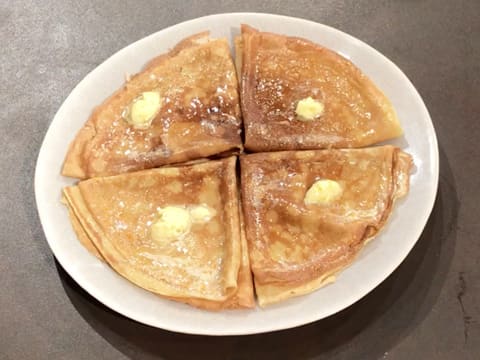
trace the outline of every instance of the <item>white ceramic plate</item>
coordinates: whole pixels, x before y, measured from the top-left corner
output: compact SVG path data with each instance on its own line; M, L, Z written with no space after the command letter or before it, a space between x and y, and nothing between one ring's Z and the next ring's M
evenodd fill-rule
M40 151L35 174L35 190L38 209L47 240L58 261L74 280L89 293L110 308L130 318L149 325L169 330L186 333L217 335L250 334L277 330L298 326L332 315L359 300L383 281L404 259L417 241L426 223L435 199L438 180L438 150L435 132L427 110L421 98L407 77L387 58L358 39L330 27L301 19L267 14L237 13L207 16L182 23L155 33L130 45L113 55L84 78L68 96L51 123ZM240 23L247 23L262 30L303 37L335 50L351 60L373 79L392 101L405 131L405 136L393 142L412 154L417 168L411 178L410 194L397 204L385 230L365 248L355 263L339 275L336 282L311 294L263 309L216 312L202 311L189 306L162 299L130 283L86 251L78 241L71 227L66 209L60 202L61 188L74 182L60 175L61 166L69 144L89 116L92 109L123 84L125 73L137 73L148 60L170 48L184 37L208 29L214 37L227 37L231 39L238 34Z

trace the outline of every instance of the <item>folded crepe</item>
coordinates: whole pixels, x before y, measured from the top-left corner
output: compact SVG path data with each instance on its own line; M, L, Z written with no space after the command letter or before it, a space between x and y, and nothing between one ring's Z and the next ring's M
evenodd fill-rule
M69 209L73 227L80 241L95 255L105 261L121 275L138 286L165 297L210 310L250 307L254 306L253 290L246 241L240 215L235 169L236 157L221 160L206 162L189 166L160 168L107 177L93 178L64 189L64 199Z
M400 136L402 131L394 110L390 102L371 80L360 71L353 63L333 51L305 39L258 31L243 24L241 36L236 39L236 64L240 79L241 101L245 131L245 148L256 152L264 151L362 147Z
M411 156L392 145L361 149L299 151L250 154L241 157L242 202L246 226L246 232L256 293L260 305L262 306L311 292L333 280L335 275L351 263L364 245L384 227L395 200L405 195L409 187L409 175L412 164Z
M216 155L237 152L242 148L240 111L237 78L228 42L224 39L210 39L207 31L190 37L182 41L169 52L152 60L143 71L129 79L122 87L95 109L90 117L71 144L65 159L62 171L63 175L82 179L117 174L156 167L162 165L189 161Z

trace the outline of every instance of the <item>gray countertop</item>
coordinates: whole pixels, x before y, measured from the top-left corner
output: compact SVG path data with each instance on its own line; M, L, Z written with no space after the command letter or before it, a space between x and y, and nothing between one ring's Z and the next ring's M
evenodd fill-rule
M367 1L292 1L195 1L190 4L173 1L92 2L47 0L41 1L0 1L0 140L2 147L0 154L0 359L154 359L241 359L246 358L279 359L477 359L480 353L480 200L479 192L480 160L480 1ZM139 38L181 21L212 13L235 11L272 12L305 18L336 27L365 41L389 57L407 74L419 91L429 109L438 135L441 165L438 197L431 217L418 243L402 265L383 283L362 300L334 316L303 327L269 334L240 337L214 338L176 334L140 325L106 308L83 291L56 262L46 242L36 210L33 188L35 162L43 137L54 114L76 83L111 54Z

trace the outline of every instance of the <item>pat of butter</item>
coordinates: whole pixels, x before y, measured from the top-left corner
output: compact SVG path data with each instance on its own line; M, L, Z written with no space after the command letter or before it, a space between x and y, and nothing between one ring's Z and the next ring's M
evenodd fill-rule
M189 232L193 223L205 223L211 220L216 214L215 210L203 204L201 205L196 205L183 207L179 206L167 206L159 210L159 218L151 226L151 235L154 241L161 243L168 243L176 240Z
M340 184L333 180L326 179L322 179L315 182L306 193L304 200L305 204L327 204L338 199L342 194L343 190Z
M173 241L189 232L192 224L191 216L189 211L181 207L172 206L168 206L159 210L160 218L151 225L151 235L154 241L160 242L160 243Z
M161 107L161 102L160 93L153 91L148 92L143 92L141 96L134 100L130 107L129 113L126 118L127 122L128 122L136 128L143 129L148 128L155 117L158 113Z
M216 213L214 209L212 209L205 205L199 205L191 207L190 212L191 217L194 222L198 222L201 223L210 221L210 219L216 215Z
M307 97L307 98L300 100L297 104L295 111L299 120L304 121L311 121L316 119L321 116L324 112L325 108L323 103L316 100L311 97Z

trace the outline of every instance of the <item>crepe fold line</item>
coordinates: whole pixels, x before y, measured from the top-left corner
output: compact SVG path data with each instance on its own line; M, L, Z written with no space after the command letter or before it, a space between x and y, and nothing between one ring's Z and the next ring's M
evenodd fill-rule
M362 149L323 150L249 154L241 157L242 204L246 223L246 232L255 287L259 303L263 306L310 292L334 280L337 273L349 265L368 241L375 237L384 226L397 199L407 194L409 186L409 175L413 163L411 156L395 147L389 145ZM305 204L304 199L306 192L313 183L320 179L328 179L338 182L343 189L342 197L330 204Z
M241 36L235 40L237 71L239 69L241 101L245 131L245 148L255 152L266 151L362 147L400 136L402 131L393 107L389 100L375 84L350 61L337 53L305 39L259 31L247 25L241 25ZM324 113L312 121L299 121L296 111L298 102L309 97L324 105Z
M210 310L250 307L254 306L253 291L246 241L240 216L235 169L236 157L179 167L168 167L82 181L78 185L65 188L63 194L77 236L89 251L106 262L121 275L140 287L168 298ZM149 226L156 217L157 209L167 206L195 205L197 200L215 210L216 216L206 224L192 228L191 237L171 243L157 245L150 235Z
M173 299L200 308L208 310L217 311L227 309L255 308L254 290L248 252L248 247L245 235L245 231L243 221L241 227L241 264L239 269L237 283L238 281L238 286L236 290L229 298L222 302L217 302L195 298L186 299L172 298Z
M62 169L62 175L81 179L118 174L214 156L220 154L227 156L240 151L244 148L240 137L241 123L237 77L228 42L224 39L210 39L207 31L184 39L169 52L154 59L139 73L128 78L124 85L95 109L88 120L78 133L70 145ZM125 120L125 112L143 93L152 91L159 92L162 106L147 129L139 129L134 127Z

